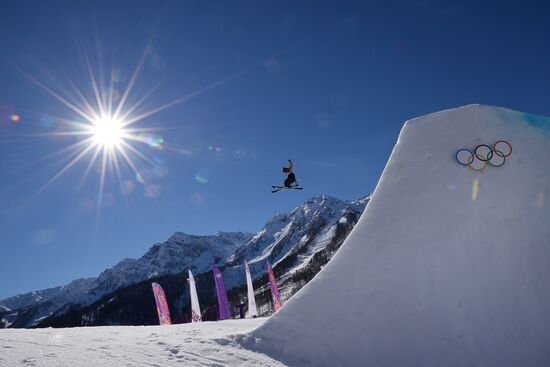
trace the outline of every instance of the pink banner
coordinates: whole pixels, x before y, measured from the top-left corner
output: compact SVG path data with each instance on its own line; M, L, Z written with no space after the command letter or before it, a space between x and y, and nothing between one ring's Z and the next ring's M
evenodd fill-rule
M270 284L272 295L273 303L275 311L276 313L282 306L282 305L278 290L276 280L271 266L268 262L267 264L268 276L269 276Z
M153 281L152 288L154 293L160 325L170 325L171 323L170 315L165 293L161 286Z

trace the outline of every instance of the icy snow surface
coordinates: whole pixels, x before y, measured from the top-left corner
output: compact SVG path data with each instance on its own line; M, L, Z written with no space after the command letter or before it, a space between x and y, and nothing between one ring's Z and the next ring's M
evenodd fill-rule
M282 364L264 355L244 349L228 335L247 332L264 320L263 319L232 320L163 326L152 326L130 327L126 326L53 329L0 329L0 366L82 367L129 366L252 366L283 366Z
M472 105L429 115L409 121L405 124L370 202L361 218L338 252L321 272L284 305L282 309L252 333L236 338L246 347L269 354L292 366L550 366L550 119L494 107ZM503 138L513 145L513 153L502 167L487 167L483 172L475 172L455 162L455 152L461 148L473 148L479 144L492 144Z

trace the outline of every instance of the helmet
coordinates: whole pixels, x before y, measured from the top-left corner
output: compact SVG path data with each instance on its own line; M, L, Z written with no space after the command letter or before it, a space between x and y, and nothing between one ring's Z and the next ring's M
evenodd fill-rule
M282 170L282 172L286 173L290 171L289 170L287 167L283 167Z

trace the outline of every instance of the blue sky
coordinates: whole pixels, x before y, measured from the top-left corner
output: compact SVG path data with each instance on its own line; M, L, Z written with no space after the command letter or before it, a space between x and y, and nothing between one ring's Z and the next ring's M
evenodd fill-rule
M474 103L497 105L550 117L550 25L550 7L542 2L452 2L420 0L407 2L363 1L356 2L98 1L3 1L0 7L0 247L2 257L0 298L35 289L64 284L79 277L93 276L125 257L140 257L153 243L164 240L177 230L202 235L224 230L257 231L274 213L291 210L312 195L326 194L350 200L372 192L405 120L438 110ZM83 55L88 55L97 79L102 67L107 75L114 71L113 89L122 96L143 53L144 65L127 100L136 102L155 86L159 85L140 107L143 113L184 96L192 97L137 122L132 126L155 130L146 133L158 144L131 143L152 163L134 156L140 176L127 166L122 168L120 178L107 169L100 211L98 207L100 165L97 161L79 186L92 154L83 158L47 187L39 190L70 161L66 153L47 158L53 153L79 141L76 136L51 136L67 130L61 119L80 122L83 118L32 82L28 76L71 100L77 96L69 81L93 102L93 95ZM305 190L272 194L269 187L285 180L280 170L288 158L294 159L296 173ZM100 89L110 88L108 76L97 83Z

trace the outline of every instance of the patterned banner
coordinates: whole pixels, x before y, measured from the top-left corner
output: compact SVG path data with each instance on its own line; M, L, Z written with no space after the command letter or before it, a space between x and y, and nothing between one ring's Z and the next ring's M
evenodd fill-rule
M162 287L158 283L152 282L152 287L154 294L157 307L157 311L159 319L159 325L170 325L171 323L170 315L165 293Z
M190 290L191 306L191 316L192 322L198 322L202 321L201 318L201 314L200 307L197 294L194 278L190 270L188 271L189 275L189 280L188 278Z
M271 266L268 261L267 265L267 269L270 282L270 284L272 295L273 303L275 311L276 313L282 306L282 305L277 286L276 280Z
M218 301L219 305L219 320L230 319L232 315L230 314L228 302L223 279L222 275L220 271L216 266L213 270L216 285Z

